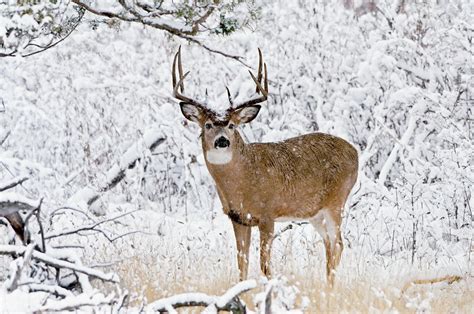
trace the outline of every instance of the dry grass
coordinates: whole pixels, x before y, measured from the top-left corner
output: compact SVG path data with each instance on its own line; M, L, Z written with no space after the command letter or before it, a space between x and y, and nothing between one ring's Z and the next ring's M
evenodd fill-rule
M169 269L162 272L158 272L155 258L149 257L141 257L135 256L120 263L116 270L121 279L123 286L136 295L135 303L142 301L143 297L149 302L176 294L187 292L204 292L210 294L219 295L225 291L237 281L231 273L225 274L221 273L221 276L207 276L206 281L199 275L209 271L202 269L196 273L192 271L188 272L177 269L171 274Z
M401 280L380 280L374 275L350 275L351 271L343 266L335 286L332 290L328 289L320 273L307 272L305 275L288 273L284 277L289 278L283 286L274 289L273 298L276 305L280 299L285 299L284 295L292 291L298 291L293 306L302 309L306 313L367 313L390 312L410 313L421 312L446 313L471 313L474 306L474 281L472 277L468 277L449 283L445 280L432 284L426 284L424 280L411 284ZM175 269L173 274L172 267L163 272L158 271L155 258L149 257L134 257L123 262L119 265L117 270L122 279L123 285L138 295L142 295L149 301L184 292L197 291L219 295L237 282L236 272L229 261L227 268L208 269L203 265L188 265L189 269ZM244 301L250 305L254 304L255 296L265 290L261 282L257 288L243 296ZM305 300L309 300L309 305L304 306ZM198 308L191 312L199 312ZM212 274L204 277L203 274ZM134 301L140 301L139 297ZM386 278L391 276L382 276Z
M472 262L468 253L465 258L457 259L452 258L435 264L413 266L402 257L393 258L377 256L359 250L347 248L344 252L336 277L335 287L329 291L323 274L325 257L322 243L314 232L306 232L302 229L274 242L272 253L272 269L274 273L283 275L273 290L273 305L282 309L287 305L292 309L302 309L304 313L378 313L382 312L415 313L471 313L474 306L474 280ZM91 256L91 263L96 260L122 260L112 268L121 278L122 286L131 292L133 304L138 305L144 301L150 302L177 294L196 291L214 295L221 295L239 281L232 235L220 230L200 233L198 228L188 230L186 226L186 230L166 230L171 234L164 237L131 238L111 251L106 243L103 250L99 245ZM255 278L259 284L257 288L243 295L243 300L253 310L257 299L265 289L264 280L258 271L258 236L252 242L250 257L250 278ZM194 309L188 312L199 313L201 309ZM461 279L454 277L463 272ZM459 272L450 271L451 267Z

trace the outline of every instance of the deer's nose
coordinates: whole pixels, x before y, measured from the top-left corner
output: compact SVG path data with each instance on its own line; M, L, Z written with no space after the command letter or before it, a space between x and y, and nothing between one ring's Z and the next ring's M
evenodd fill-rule
M226 138L223 135L216 140L214 144L215 148L225 148L229 146L230 146L230 141Z

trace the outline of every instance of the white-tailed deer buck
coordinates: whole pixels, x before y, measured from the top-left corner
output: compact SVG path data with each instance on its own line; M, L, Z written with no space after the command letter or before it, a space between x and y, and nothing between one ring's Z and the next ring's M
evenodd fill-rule
M356 149L344 139L322 133L313 133L273 143L245 143L237 129L239 125L250 122L258 115L261 106L257 104L266 101L268 94L267 70L259 48L259 62L257 78L250 72L251 77L256 85L256 92L262 95L234 106L228 89L230 105L226 112L220 115L195 100L184 95L184 80L188 73L183 75L180 48L174 58L172 73L174 97L179 100L182 113L188 120L198 123L201 128L202 147L207 167L215 182L224 212L232 221L238 253L237 257L241 280L247 278L249 248L251 237L251 227L258 226L260 233L260 268L266 276L270 276L270 255L275 221L284 220L310 220L322 237L325 245L327 264L326 271L329 285L333 285L334 271L340 260L343 247L340 228L342 211L350 192L356 181L358 173L358 155ZM176 76L176 67L178 68L179 81Z

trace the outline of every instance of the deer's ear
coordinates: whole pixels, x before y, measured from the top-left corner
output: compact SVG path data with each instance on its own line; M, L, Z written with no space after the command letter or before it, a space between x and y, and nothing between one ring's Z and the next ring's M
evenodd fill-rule
M255 119L258 114L261 107L260 105L251 105L235 110L232 114L231 119L237 124L241 124L250 122L254 119Z
M204 112L203 112L202 108L199 107L195 105L183 102L181 102L180 105L181 111L185 118L191 121L198 123L203 120L204 116Z

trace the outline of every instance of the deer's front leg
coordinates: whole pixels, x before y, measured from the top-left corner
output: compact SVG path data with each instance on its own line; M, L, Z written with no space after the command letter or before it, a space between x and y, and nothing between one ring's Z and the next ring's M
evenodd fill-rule
M260 266L262 271L267 278L271 277L270 261L271 255L271 248L273 239L274 227L274 221L268 222L262 222L258 225L260 234Z
M251 238L251 227L243 225L237 222L232 221L234 231L235 235L237 250L237 257L238 265L240 273L240 279L241 281L246 279L248 274L249 254L249 250Z

